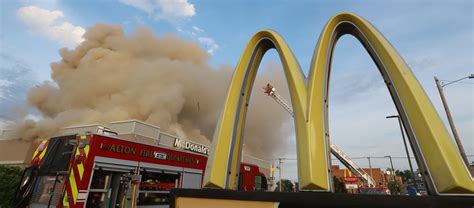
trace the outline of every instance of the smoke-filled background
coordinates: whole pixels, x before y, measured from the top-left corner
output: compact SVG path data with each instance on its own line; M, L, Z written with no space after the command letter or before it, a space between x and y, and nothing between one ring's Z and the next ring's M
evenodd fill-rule
M42 119L35 121L21 117L11 128L18 138L30 140L40 137L47 137L56 134L59 129L67 126L98 123L107 124L112 121L131 119L138 119L159 126L166 132L206 144L210 144L233 70L233 66L224 66L215 69L208 65L209 54L197 44L171 34L157 37L148 28L139 28L130 34L125 34L121 26L98 24L87 31L84 36L85 41L72 50L60 49L62 60L51 64L53 82L45 82L31 89L27 97L28 103L40 112ZM255 83L249 108L245 133L245 147L248 153L260 157L269 158L286 150L287 139L292 133L290 117L278 104L262 93L261 87L269 81L280 89L283 96L288 94L285 80L279 66L271 63L263 66L263 72L259 74Z

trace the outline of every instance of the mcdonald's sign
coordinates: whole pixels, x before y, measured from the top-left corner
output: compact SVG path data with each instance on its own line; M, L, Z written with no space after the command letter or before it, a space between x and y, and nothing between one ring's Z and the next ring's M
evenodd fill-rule
M277 51L281 60L288 85L295 116L294 117L297 144L298 174L300 189L305 190L329 192L333 191L330 173L328 111L328 89L332 57L336 42L342 35L349 34L358 39L374 61L379 69L401 118L422 173L426 181L430 194L435 195L474 195L474 181L436 111L420 84L399 54L375 27L359 16L348 13L340 13L331 18L325 26L319 39L311 62L309 77L305 78L293 53L280 35L273 31L267 30L259 31L251 38L242 55L233 75L222 111L215 131L209 160L207 164L204 180L204 186L209 188L236 189L242 148L242 138L250 95L258 67L266 51L273 48Z

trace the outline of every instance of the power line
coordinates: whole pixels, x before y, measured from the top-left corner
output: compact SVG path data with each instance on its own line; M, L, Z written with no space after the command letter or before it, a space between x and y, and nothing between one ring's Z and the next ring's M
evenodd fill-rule
M369 158L378 159L385 159L388 157L378 156L362 156L360 157L351 157L351 159L365 159ZM296 158L277 158L272 160L278 160L280 159L284 161L289 161L287 160L295 161L298 159ZM392 159L407 159L407 157L405 156L392 156ZM467 157L474 157L474 155L467 155ZM336 158L331 158L331 160L339 160ZM410 159L417 159L414 157L410 157Z

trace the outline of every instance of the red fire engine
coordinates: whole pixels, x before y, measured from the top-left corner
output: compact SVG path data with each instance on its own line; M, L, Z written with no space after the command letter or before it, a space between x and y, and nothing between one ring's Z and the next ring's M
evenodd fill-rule
M198 145L185 140L175 140L173 145L185 148L179 149L161 145L152 145L121 138L105 131L100 134L90 134L55 137L40 143L34 154L30 167L26 168L15 201L18 207L47 207L51 206L62 207L168 207L169 190L173 188L201 188L207 159L208 146ZM240 190L257 191L263 191L267 189L267 180L256 165L242 163L239 185Z

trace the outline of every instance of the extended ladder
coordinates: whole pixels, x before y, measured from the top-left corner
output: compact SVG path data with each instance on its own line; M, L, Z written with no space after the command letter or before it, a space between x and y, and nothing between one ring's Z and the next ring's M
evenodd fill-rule
M336 158L348 168L356 175L362 180L370 187L374 187L375 186L375 182L373 178L366 172L361 168L352 160L351 160L349 156L345 153L338 147L334 144L330 145L331 152Z

